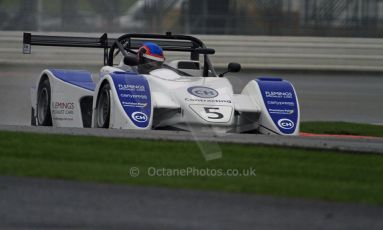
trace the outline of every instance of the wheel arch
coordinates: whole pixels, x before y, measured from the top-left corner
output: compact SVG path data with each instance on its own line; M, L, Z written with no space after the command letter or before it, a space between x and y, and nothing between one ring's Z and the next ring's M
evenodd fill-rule
M109 128L126 129L151 129L152 121L152 114L153 106L150 95L145 100L143 99L138 102L130 100L127 91L131 91L124 88L127 85L137 85L144 89L144 91L137 94L149 94L150 91L149 84L144 77L127 73L114 73L110 74L105 74L100 80L96 87L93 100L93 110L92 127L97 128L97 110L98 102L101 97L101 91L105 84L109 83L110 89L111 110L110 113L110 123ZM144 108L151 111L144 113L148 117L145 124L141 122L143 124L136 124L137 120L131 118L133 112L139 112L143 113ZM133 104L137 104L138 103L146 104L141 107Z
M39 90L41 86L42 83L46 80L48 80L50 87L51 85L51 91L52 89L52 79L51 79L53 74L47 69L43 71L40 75L40 76L37 80L37 89Z
M109 75L106 75L100 80L96 87L95 92L94 90L93 102L92 111L93 109L92 116L92 126L90 127L97 128L97 106L100 96L100 91L104 86L105 84L109 84L112 89L113 85L113 81ZM113 94L111 94L111 99L112 101ZM111 110L110 115L112 115L113 111L112 112Z
M43 72L40 78L39 84L41 84L42 81L46 79L50 80L49 79L48 74Z
M109 84L111 87L111 83L110 80L109 80L106 78L102 80L97 87L95 91L95 96L96 96L95 98L96 104L99 98L99 93L100 89L102 89L105 84Z
M44 126L52 126L53 122L51 112L51 108L50 104L52 99L52 85L49 77L49 73L45 71L43 71L39 79L38 80L37 89L35 92L35 100L36 104L34 109L32 105L31 125L32 124L33 126L33 124L32 120L35 119L35 125ZM40 92L44 87L44 83L47 82L47 86L48 102L48 111L49 111L44 122L40 122L38 117L39 113L39 100Z

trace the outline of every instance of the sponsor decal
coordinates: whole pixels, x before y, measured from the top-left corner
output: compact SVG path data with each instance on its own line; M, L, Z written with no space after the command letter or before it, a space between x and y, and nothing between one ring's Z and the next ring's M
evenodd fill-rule
M296 96L294 90L290 82L284 80L276 81L271 81L267 79L257 79L256 82L258 83L266 109L270 117L275 125L281 133L286 134L290 134L294 133L297 127L298 119L298 115L299 111Z
M72 102L52 102L52 109L74 109L74 103Z
M74 111L72 110L58 110L54 109L53 111L52 109L52 114L57 115L73 115L74 113Z
M269 113L272 114L293 114L294 112L294 110L284 109L268 109Z
M116 90L121 105L131 121L138 127L143 128L148 127L150 121L151 111L151 98L149 85L146 79L142 76L132 73L120 73L116 74L111 74Z
M195 86L193 87L189 87L187 90L190 94L196 96L196 97L205 98L214 98L218 96L218 92L214 89L208 87L200 86Z
M294 102L278 101L267 101L267 104L270 105L279 105L277 106L283 105L287 105L292 107L296 105L295 104Z
M147 115L144 113L140 112L136 111L138 112L131 113L133 114L131 115L133 120L135 120L137 122L146 122L148 119Z
M185 98L185 101L188 102L194 102L211 103L226 103L231 104L232 102L231 100L217 99L199 99Z
M120 96L125 98L140 99L147 100L148 98L148 96L146 95L142 95L138 94L138 95L127 94L121 93Z
M149 104L147 103L130 102L127 102L123 101L122 103L123 107L136 107L143 108L147 106Z
M288 129L293 129L295 127L294 122L289 119L284 118L279 120L278 121L277 123L280 128L290 130Z
M288 92L274 91L265 91L265 96L269 98L292 98L293 96L292 92Z
M71 117L67 118L69 117L60 118L62 117L54 117L51 119L58 121L71 121L75 120Z
M118 89L121 91L136 91L143 92L145 91L145 87L142 85L138 85L122 84L118 84Z
M52 115L73 115L74 113L75 104L72 102L63 102L55 101L57 102L52 101L51 104L51 109Z

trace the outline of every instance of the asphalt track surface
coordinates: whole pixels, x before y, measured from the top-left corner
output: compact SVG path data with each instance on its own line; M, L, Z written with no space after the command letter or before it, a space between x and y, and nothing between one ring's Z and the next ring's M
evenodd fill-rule
M341 204L310 200L278 198L265 196L224 193L148 187L74 182L55 180L24 178L0 176L0 229L207 229L211 230L218 229L334 229L383 229L383 221L381 215L383 211L383 207L372 206L357 204Z

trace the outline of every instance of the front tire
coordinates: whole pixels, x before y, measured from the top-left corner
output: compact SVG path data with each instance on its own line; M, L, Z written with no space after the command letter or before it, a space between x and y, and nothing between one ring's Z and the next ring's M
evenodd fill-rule
M97 127L102 128L109 128L110 118L110 109L111 105L110 86L108 83L105 83L99 92L98 98L96 106L96 123Z
M37 112L37 124L40 126L52 126L52 120L50 107L51 101L51 89L50 84L48 79L46 77L41 83L38 90L37 101L36 114Z

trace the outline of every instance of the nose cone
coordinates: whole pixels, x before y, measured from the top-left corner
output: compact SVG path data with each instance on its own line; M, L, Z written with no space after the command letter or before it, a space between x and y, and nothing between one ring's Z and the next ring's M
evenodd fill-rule
M187 87L184 90L184 106L185 116L189 122L196 123L208 124L213 125L226 126L231 124L233 120L234 108L232 100L232 91L226 87L216 87L209 85L197 85L193 86Z
M218 96L220 96L219 95L218 91L212 88L203 86L195 86L187 88L187 92L192 95L199 98L214 98Z

